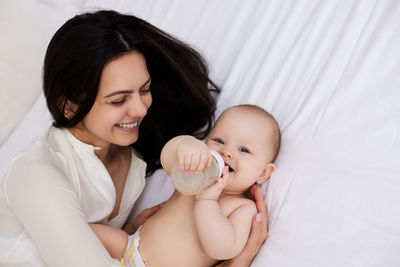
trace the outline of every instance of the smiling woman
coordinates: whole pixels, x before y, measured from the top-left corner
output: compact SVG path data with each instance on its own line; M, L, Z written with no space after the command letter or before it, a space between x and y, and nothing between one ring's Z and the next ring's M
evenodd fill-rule
M88 223L97 223L122 228L144 186L146 173L150 173L160 166L159 157L162 146L171 138L180 134L193 134L201 138L207 135L211 126L215 109L215 101L211 92L220 92L209 78L207 68L201 56L191 48L146 22L133 16L120 14L112 10L78 15L68 21L55 33L47 48L43 70L43 84L46 101L54 122L45 135L33 143L31 147L14 161L4 180L4 190L0 190L0 209L2 224L0 235L0 265L45 266L121 266L117 260L112 259L90 228ZM142 220L158 210L157 207L143 212L133 223L125 226L125 231L132 232Z
M89 144L103 148L113 144L121 146L127 146L137 141L138 137L138 128L152 102L152 98L150 90L151 80L150 75L147 69L145 59L141 53L134 51L123 55L111 61L105 65L101 76L99 90L95 101L91 109L88 113L71 131L77 138ZM67 101L65 109L68 113L72 114L75 109L75 105Z

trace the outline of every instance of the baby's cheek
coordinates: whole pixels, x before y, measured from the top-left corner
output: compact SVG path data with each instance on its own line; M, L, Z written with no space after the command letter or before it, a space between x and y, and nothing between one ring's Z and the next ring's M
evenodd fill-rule
M206 141L206 144L209 149L214 150L215 150L215 147L212 142Z

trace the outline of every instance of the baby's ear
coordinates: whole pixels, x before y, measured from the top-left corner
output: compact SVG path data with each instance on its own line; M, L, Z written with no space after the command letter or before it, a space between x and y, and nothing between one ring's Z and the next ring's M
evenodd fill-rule
M262 184L264 182L271 176L275 169L275 165L273 163L270 163L266 164L260 176L257 178L256 183L258 184Z

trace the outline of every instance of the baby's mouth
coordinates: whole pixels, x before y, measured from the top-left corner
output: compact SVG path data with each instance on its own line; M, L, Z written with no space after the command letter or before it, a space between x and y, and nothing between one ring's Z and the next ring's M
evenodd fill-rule
M229 164L225 162L225 166L228 166L229 168L229 172L234 172L234 170Z

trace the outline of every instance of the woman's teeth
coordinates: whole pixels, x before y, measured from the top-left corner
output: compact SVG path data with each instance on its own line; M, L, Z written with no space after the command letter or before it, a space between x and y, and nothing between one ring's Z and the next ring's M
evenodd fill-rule
M133 122L135 123L122 123L116 124L116 126L124 128L128 128L129 129L137 126L137 122Z

